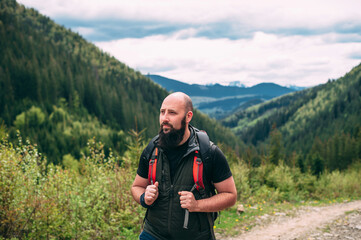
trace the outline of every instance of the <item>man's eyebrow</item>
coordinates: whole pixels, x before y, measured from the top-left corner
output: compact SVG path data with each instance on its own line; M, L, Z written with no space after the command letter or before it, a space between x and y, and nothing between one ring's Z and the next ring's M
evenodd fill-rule
M167 108L169 109L165 108L160 108L160 111L164 110L165 111L166 110L174 112L177 112L177 110L172 108Z

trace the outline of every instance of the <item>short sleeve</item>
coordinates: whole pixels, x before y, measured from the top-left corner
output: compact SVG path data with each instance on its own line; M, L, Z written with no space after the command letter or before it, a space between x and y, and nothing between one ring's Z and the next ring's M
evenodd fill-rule
M228 163L225 156L221 150L216 146L215 148L213 157L212 176L213 183L218 183L223 181L227 179L232 176L232 174Z

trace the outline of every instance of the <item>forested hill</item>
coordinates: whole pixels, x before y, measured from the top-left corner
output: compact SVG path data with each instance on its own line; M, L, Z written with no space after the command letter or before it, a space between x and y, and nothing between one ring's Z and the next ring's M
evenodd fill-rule
M279 146L285 145L284 152L289 154L296 152L307 157L308 164L319 164L331 170L336 169L344 169L356 159L361 158L361 65L354 68L343 77L337 80L330 80L325 84L301 91L289 94L249 108L247 110L241 111L223 120L224 125L230 127L246 142L260 145L266 141L271 135L271 141L282 141ZM318 161L318 163L312 163L312 161Z
M159 125L158 120L159 108L163 99L168 93L150 80L102 51L79 35L55 23L50 19L40 14L35 9L28 9L12 0L1 0L0 6L0 125L10 133L10 139L15 141L17 137L16 129L20 130L21 134L39 145L39 149L48 156L48 161L59 162L65 156L79 158L89 138L95 136L97 140L102 141L106 148L111 148L118 154L122 154L126 146L126 139L128 131L132 129L141 130L145 129L145 137L149 138L158 132ZM221 142L232 146L236 144L236 137L228 130L219 124L203 115L196 112L193 124L200 128L205 129L216 142Z

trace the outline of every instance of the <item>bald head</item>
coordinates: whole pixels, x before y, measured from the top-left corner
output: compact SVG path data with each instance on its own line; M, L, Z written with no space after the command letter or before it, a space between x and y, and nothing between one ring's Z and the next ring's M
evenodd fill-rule
M165 101L170 99L174 99L180 101L178 102L182 103L185 109L185 112L193 111L193 106L191 98L186 94L182 92L176 92L167 96L164 100Z

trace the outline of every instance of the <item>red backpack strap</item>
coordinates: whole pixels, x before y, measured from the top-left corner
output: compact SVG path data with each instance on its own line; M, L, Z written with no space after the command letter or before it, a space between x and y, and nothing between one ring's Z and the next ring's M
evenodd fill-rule
M158 155L158 149L156 146L155 149L153 151L152 156L149 161L148 178L148 180L149 184L153 185L155 183L156 179L156 170Z
M201 159L198 151L195 151L195 154L193 164L193 177L196 189L201 192L203 192L205 188L203 181L203 162Z
M195 183L190 191L191 192L193 192L194 189L197 189L201 195L202 198L206 198L205 187L203 181L203 162L200 157L199 151L196 150L195 153L193 164L193 175L194 183ZM187 208L185 211L185 215L183 228L186 229L188 229L189 216L189 212Z

